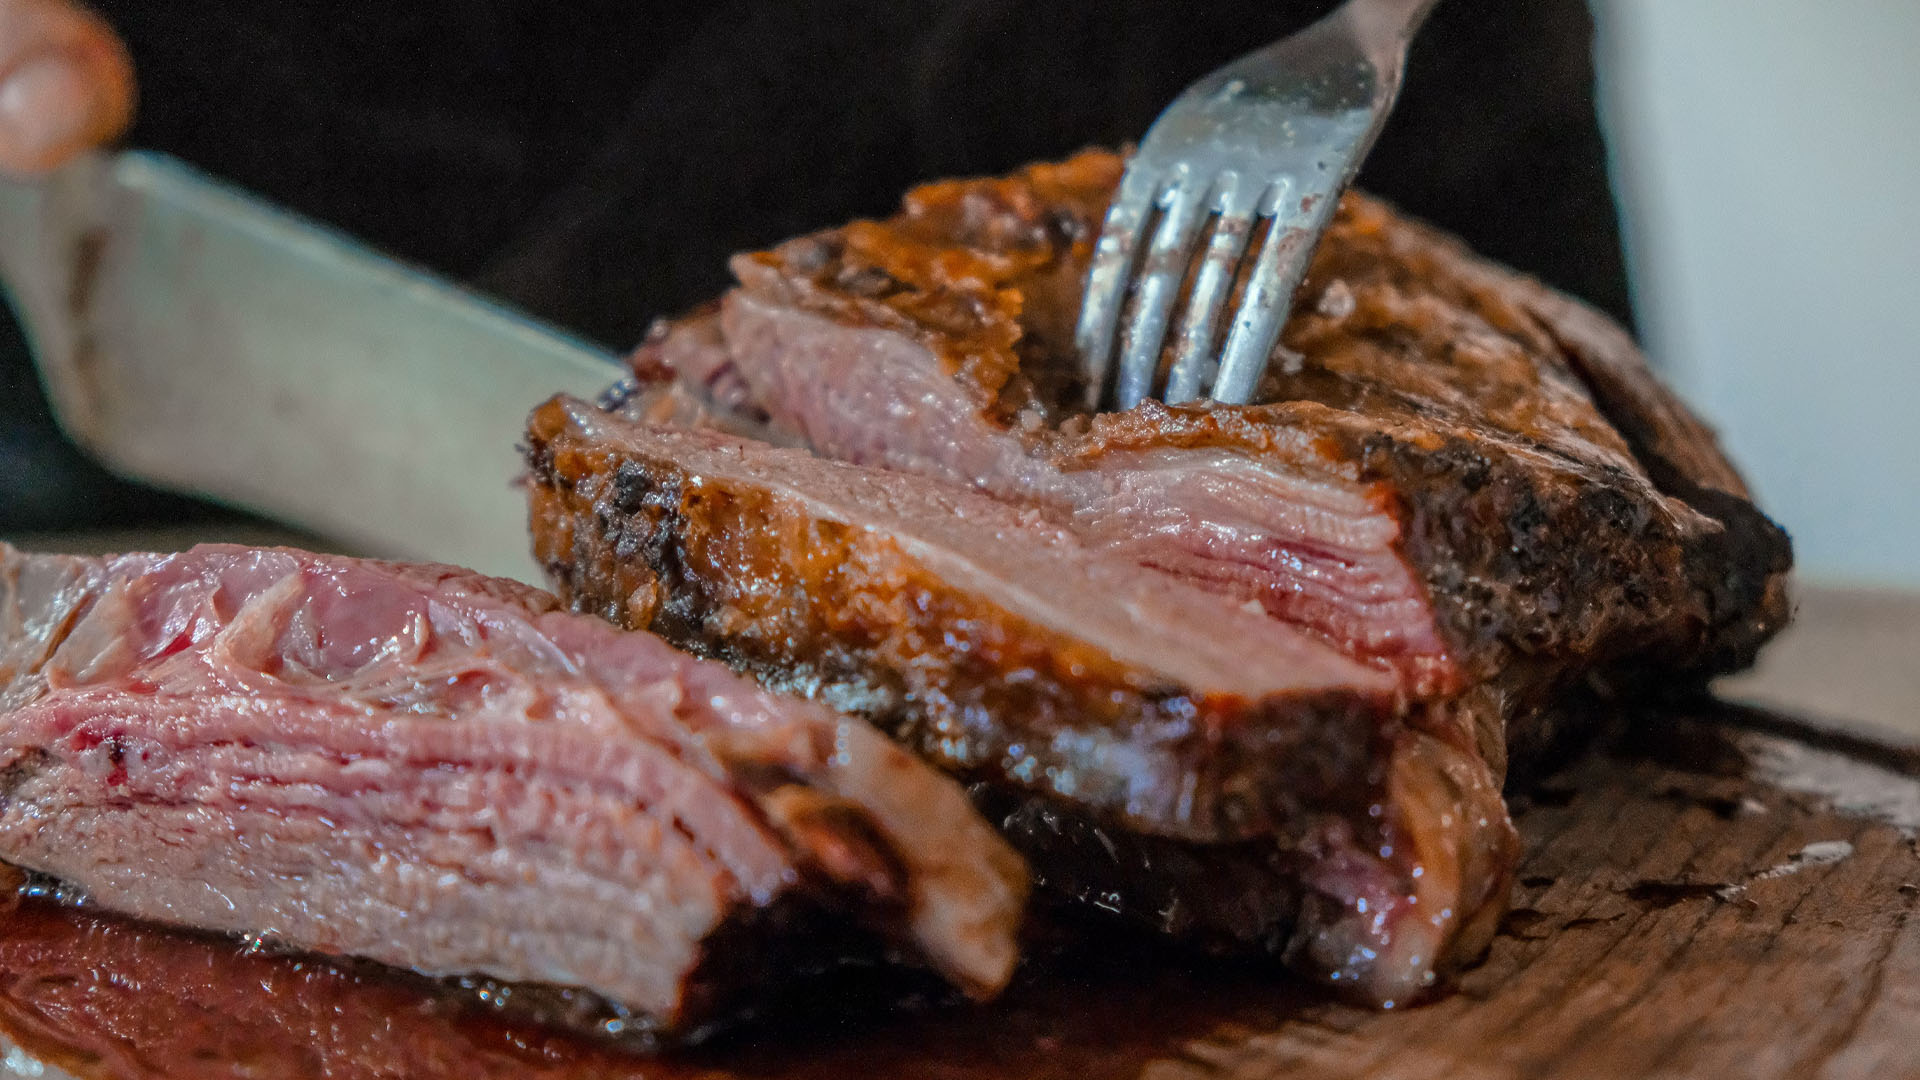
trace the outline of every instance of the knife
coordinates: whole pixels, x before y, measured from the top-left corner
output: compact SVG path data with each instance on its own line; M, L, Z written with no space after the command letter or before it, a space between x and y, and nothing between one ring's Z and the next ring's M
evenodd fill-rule
M0 273L26 334L56 416L67 434L115 473L254 512L369 554L455 563L534 582L516 449L529 410L557 391L593 398L620 377L616 358L608 352L386 256L163 155L128 152L86 158L38 183L0 180Z

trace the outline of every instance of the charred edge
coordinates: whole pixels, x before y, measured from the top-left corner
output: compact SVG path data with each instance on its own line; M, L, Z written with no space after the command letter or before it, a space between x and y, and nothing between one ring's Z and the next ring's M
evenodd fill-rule
M689 500L699 498L687 491L676 472L661 480L639 462L623 461L613 466L608 490L597 499L574 498L575 512L589 515L598 530L598 549L588 547L585 538L576 541L575 574L583 567L591 568L576 584L573 600L576 610L591 611L629 629L649 630L704 658L719 659L738 670L752 667L754 659L708 629L705 613L715 607L719 599L709 593L701 577L690 570L683 540L691 524L686 512ZM658 586L660 594L647 610L635 609L616 582L623 567L644 571Z
M1588 645L1585 630L1568 610L1579 595L1625 588L1624 602L1636 611L1652 599L1639 593L1644 543L1659 543L1650 512L1607 481L1627 478L1602 476L1556 500L1526 478L1497 468L1479 449L1452 439L1435 452L1411 447L1384 433L1365 438L1359 452L1364 469L1404 490L1430 490L1438 483L1458 486L1466 495L1443 505L1409 505L1400 510L1409 544L1454 645L1471 657L1481 678L1504 665L1508 651L1525 657L1570 653ZM1594 536L1569 537L1561 524L1565 515L1593 524Z
M1701 512L1720 521L1726 529L1708 542L1708 549L1696 565L1717 569L1700 584L1709 598L1713 615L1714 645L1705 658L1705 667L1713 673L1737 670L1751 664L1761 644L1781 628L1787 617L1783 581L1793 562L1791 539L1786 531L1746 499L1695 483L1677 473L1670 481L1670 492Z
M1555 326L1553 318L1540 319L1567 366L1587 389L1597 409L1618 432L1657 489L1723 524L1725 532L1709 541L1693 566L1720 568L1718 573L1698 583L1711 603L1713 644L1703 661L1709 672L1732 671L1750 664L1760 645L1785 623L1787 605L1781 580L1793 563L1791 536L1749 499L1705 483L1661 449L1662 433L1648 411L1650 404L1637 398L1630 375L1614 374ZM1699 439L1694 449L1730 472L1731 468L1712 436L1670 392L1656 383L1636 355L1629 361L1643 379L1639 389L1682 414L1698 430L1679 434Z
M1784 601L1778 582L1793 566L1792 544L1789 534L1748 499L1701 483L1679 463L1657 449L1657 432L1623 395L1609 392L1607 385L1591 376L1583 363L1572 366L1580 372L1598 407L1623 437L1657 489L1724 525L1724 532L1707 540L1693 565L1719 571L1698 582L1710 604L1715 645L1705 659L1708 669L1715 672L1734 670L1750 663L1760 644L1784 623ZM1701 451L1719 456L1718 447L1706 446Z
M1408 723L1456 744L1459 736L1431 718L1459 714L1472 720L1479 753L1506 782L1522 784L1556 769L1605 729L1614 712L1608 700L1642 682L1634 677L1641 667L1662 667L1665 685L1675 664L1697 664L1709 637L1698 621L1660 617L1659 583L1672 573L1669 555L1686 558L1677 538L1666 534L1651 507L1625 489L1641 482L1619 470L1603 471L1589 482L1543 492L1528 476L1501 466L1478 446L1452 438L1436 449L1414 447L1380 432L1361 439L1355 453L1366 475L1385 481L1396 494L1391 510L1402 525L1402 555L1414 567L1468 692L1411 712ZM1404 492L1454 491L1440 500L1411 498ZM1568 520L1585 523L1578 535L1569 535Z
M1452 439L1435 451L1406 445L1387 434L1365 437L1357 451L1365 471L1399 490L1424 491L1440 483L1461 494L1438 502L1401 499L1395 509L1403 525L1407 557L1420 570L1442 631L1471 682L1484 682L1500 694L1514 773L1536 775L1588 740L1607 717L1599 702L1641 685L1672 685L1674 670L1727 661L1729 642L1712 623L1716 613L1732 613L1766 586L1766 574L1739 582L1745 596L1703 600L1699 614L1678 619L1662 605L1687 603L1663 595L1658 586L1679 574L1683 589L1702 568L1726 566L1733 555L1704 551L1700 542L1673 534L1645 501L1633 498L1628 487L1644 482L1620 470L1603 470L1586 481L1548 490L1492 461L1478 448ZM1568 520L1584 523L1578 535L1569 535ZM1663 674L1657 681L1636 677L1654 669ZM1742 578L1737 564L1726 573Z

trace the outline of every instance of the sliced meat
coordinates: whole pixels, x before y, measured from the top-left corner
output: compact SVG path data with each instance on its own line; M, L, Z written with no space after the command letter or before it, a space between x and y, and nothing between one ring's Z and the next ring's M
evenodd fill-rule
M1787 536L1755 508L1707 429L1655 381L1625 335L1596 315L1357 194L1346 199L1314 260L1257 406L1161 405L1090 417L1071 340L1085 266L1122 161L1096 152L996 179L940 182L909 194L901 211L735 258L737 289L658 330L634 357L635 385L612 419L566 402L538 412L530 441L536 543L556 586L574 606L654 629L780 687L813 693L870 717L969 781L1051 890L1096 908L1122 907L1174 934L1281 950L1307 970L1391 1000L1479 948L1498 914L1515 846L1496 793L1512 762L1536 757L1590 716L1574 700L1692 684L1745 663L1786 618ZM1071 756L1022 777L1036 724L1058 731L1057 676L1148 671L1208 705L1247 698L1249 677L1289 704L1276 721L1220 724L1172 771L1114 761L1111 783ZM1077 703L1072 751L1139 744L1141 710L1121 696ZM1175 805L1261 808L1258 814L1158 820L1121 795L1123 773L1191 778ZM1151 589L1204 618L1140 618L1132 591ZM1326 707L1342 687L1372 711L1345 723ZM1301 661L1301 631L1352 662ZM1204 640L1240 677L1185 661ZM1289 675L1265 684L1253 652L1287 665ZM685 442L687 429L725 430L737 441Z
M1393 676L1241 603L1084 542L1035 512L908 474L831 462L709 430L677 430L618 417L564 396L537 410L528 433L536 554L578 606L726 661L777 690L805 693L869 717L924 757L973 782L1050 886L1088 894L1128 918L1217 945L1276 947L1385 1001L1415 992L1498 912L1516 849L1494 778L1465 727L1443 713L1413 715L1432 729L1408 726Z
M684 1031L714 1016L754 981L778 980L861 942L895 941L974 994L991 995L1010 975L1026 885L1022 862L970 807L961 788L859 722L812 703L782 698L653 638L560 611L547 593L445 567L384 564L280 550L204 547L185 554L87 558L22 554L0 544L0 859L57 878L103 907L135 916L419 970L583 989L665 1031Z

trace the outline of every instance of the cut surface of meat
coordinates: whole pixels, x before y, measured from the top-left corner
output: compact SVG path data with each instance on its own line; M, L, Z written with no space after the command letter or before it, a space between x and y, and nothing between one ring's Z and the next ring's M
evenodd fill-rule
M1052 890L1186 936L1282 951L1306 971L1395 1001L1485 943L1516 852L1497 792L1513 761L1533 758L1581 721L1570 700L1691 685L1744 664L1785 619L1789 541L1753 504L1708 430L1657 382L1626 336L1589 311L1358 194L1345 199L1301 289L1257 406L1161 405L1089 416L1071 340L1083 274L1122 160L1093 152L1003 178L934 183L909 194L898 216L833 229L735 259L736 289L686 318L662 324L634 357L634 391L607 415L564 401L537 411L528 443L536 546L555 586L574 607L654 630L763 680L859 711L967 780ZM1094 733L1069 749L1140 745L1133 704L1080 699L1064 723L1007 689L1060 670L1133 672L1235 715L1173 769L1191 793L1138 805L1212 808L1172 829L1079 766L1021 775L1034 727ZM1243 702L1266 650L1274 660L1323 682L1276 680L1291 712L1263 726ZM1109 633L1147 583L1204 617L1139 619L1130 633ZM1182 660L1207 636L1240 678ZM1303 732L1320 733L1308 760L1352 760L1336 769L1285 762ZM1343 670L1300 659L1303 633L1350 661ZM1282 731L1266 762L1236 736ZM1364 710L1343 721L1330 705L1341 682ZM1456 904L1420 908L1435 872Z
M1386 1001L1416 992L1463 944L1476 949L1504 897L1514 843L1494 778L1463 726L1409 727L1393 676L1241 603L1089 544L1035 512L918 476L833 462L717 432L640 423L563 396L537 410L528 435L537 555L566 593L595 613L726 661L776 690L806 694L868 717L924 757L972 782L1050 887L1097 898L1108 910L1217 948L1271 947ZM1450 831L1431 827L1445 814L1462 821Z
M183 554L92 558L22 554L0 544L0 859L58 879L106 909L299 949L362 957L418 971L585 990L635 1021L676 1033L713 1018L754 982L792 977L769 958L830 962L834 948L897 944L974 994L992 994L1011 973L1027 880L1022 862L970 807L961 788L858 721L813 703L775 697L716 664L681 654L658 639L563 611L543 592L447 567L379 563L288 551L205 546Z
M537 496L541 560L566 577L569 594L624 599L598 613L626 626L653 627L753 670L764 682L889 716L888 728L924 756L967 776L1031 777L1034 786L1087 803L1114 820L1164 835L1214 841L1264 834L1299 811L1299 799L1344 797L1366 782L1367 755L1349 752L1397 713L1391 676L1345 657L1316 638L1176 579L1092 549L1032 512L906 475L839 464L710 432L664 430L624 421L562 397L540 410L532 426ZM568 530L570 522L608 519L608 530ZM1248 796L1283 800L1264 808Z

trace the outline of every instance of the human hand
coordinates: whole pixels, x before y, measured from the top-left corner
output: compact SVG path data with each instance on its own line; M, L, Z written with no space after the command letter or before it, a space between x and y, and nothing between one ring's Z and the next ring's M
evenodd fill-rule
M101 18L70 0L0 0L0 172L31 174L49 171L85 150L118 137L131 121L135 97L131 62L122 43Z

